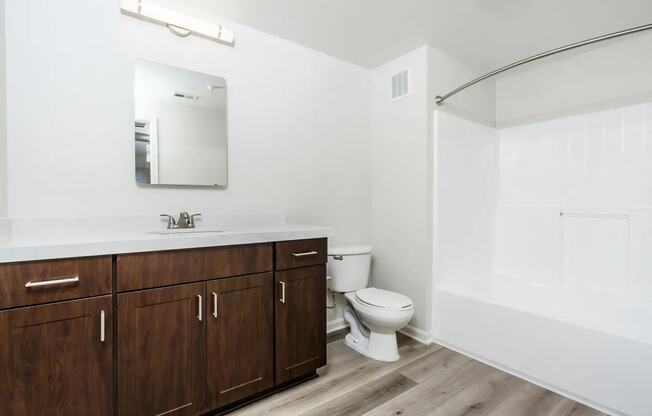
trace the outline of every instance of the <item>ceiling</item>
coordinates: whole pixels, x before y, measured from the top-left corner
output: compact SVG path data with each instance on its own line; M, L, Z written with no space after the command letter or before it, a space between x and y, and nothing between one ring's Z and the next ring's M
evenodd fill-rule
M240 23L365 67L372 68L425 44L434 46L479 69L492 69L529 55L579 40L638 25L652 23L652 0L220 0L176 0L205 12Z

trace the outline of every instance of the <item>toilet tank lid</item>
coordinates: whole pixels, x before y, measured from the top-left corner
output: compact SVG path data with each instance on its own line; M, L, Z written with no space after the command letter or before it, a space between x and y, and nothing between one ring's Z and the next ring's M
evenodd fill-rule
M342 256L351 255L370 254L372 249L371 246L365 245L353 245L349 246L336 246L328 248L328 256Z

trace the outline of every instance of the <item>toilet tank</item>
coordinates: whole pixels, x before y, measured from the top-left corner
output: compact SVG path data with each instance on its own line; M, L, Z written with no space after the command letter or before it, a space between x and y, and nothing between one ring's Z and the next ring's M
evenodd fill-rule
M371 259L371 246L342 246L328 248L328 274L331 278L329 284L331 291L338 292L353 292L367 287L369 278Z

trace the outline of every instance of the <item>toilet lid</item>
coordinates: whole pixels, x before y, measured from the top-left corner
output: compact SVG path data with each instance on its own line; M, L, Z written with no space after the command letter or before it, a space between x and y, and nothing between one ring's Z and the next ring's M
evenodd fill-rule
M412 302L411 299L404 295L389 291L373 288L367 288L356 291L356 298L361 302L376 307L388 309L403 309L412 306Z
M360 245L356 246L346 246L328 247L328 256L339 256L356 255L367 254L371 253L372 249L370 246L364 245Z

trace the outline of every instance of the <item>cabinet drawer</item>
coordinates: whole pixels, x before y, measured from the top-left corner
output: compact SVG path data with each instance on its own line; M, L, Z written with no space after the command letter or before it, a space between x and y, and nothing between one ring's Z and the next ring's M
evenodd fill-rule
M210 248L206 250L206 275L207 279L229 277L268 272L273 270L273 243L260 244L242 245Z
M0 265L0 309L94 296L111 293L112 289L111 278L111 256L106 256L96 257L4 264Z
M205 263L204 249L192 249L188 250L181 250L117 255L117 290L121 292L198 281L204 278Z
M273 256L272 243L264 244L241 245L196 249L142 253L119 255L117 259L117 287L120 292L194 282L205 280L271 271L273 267Z
M282 270L327 263L327 239L322 238L320 239L298 240L293 241L281 242L276 243L276 270Z

